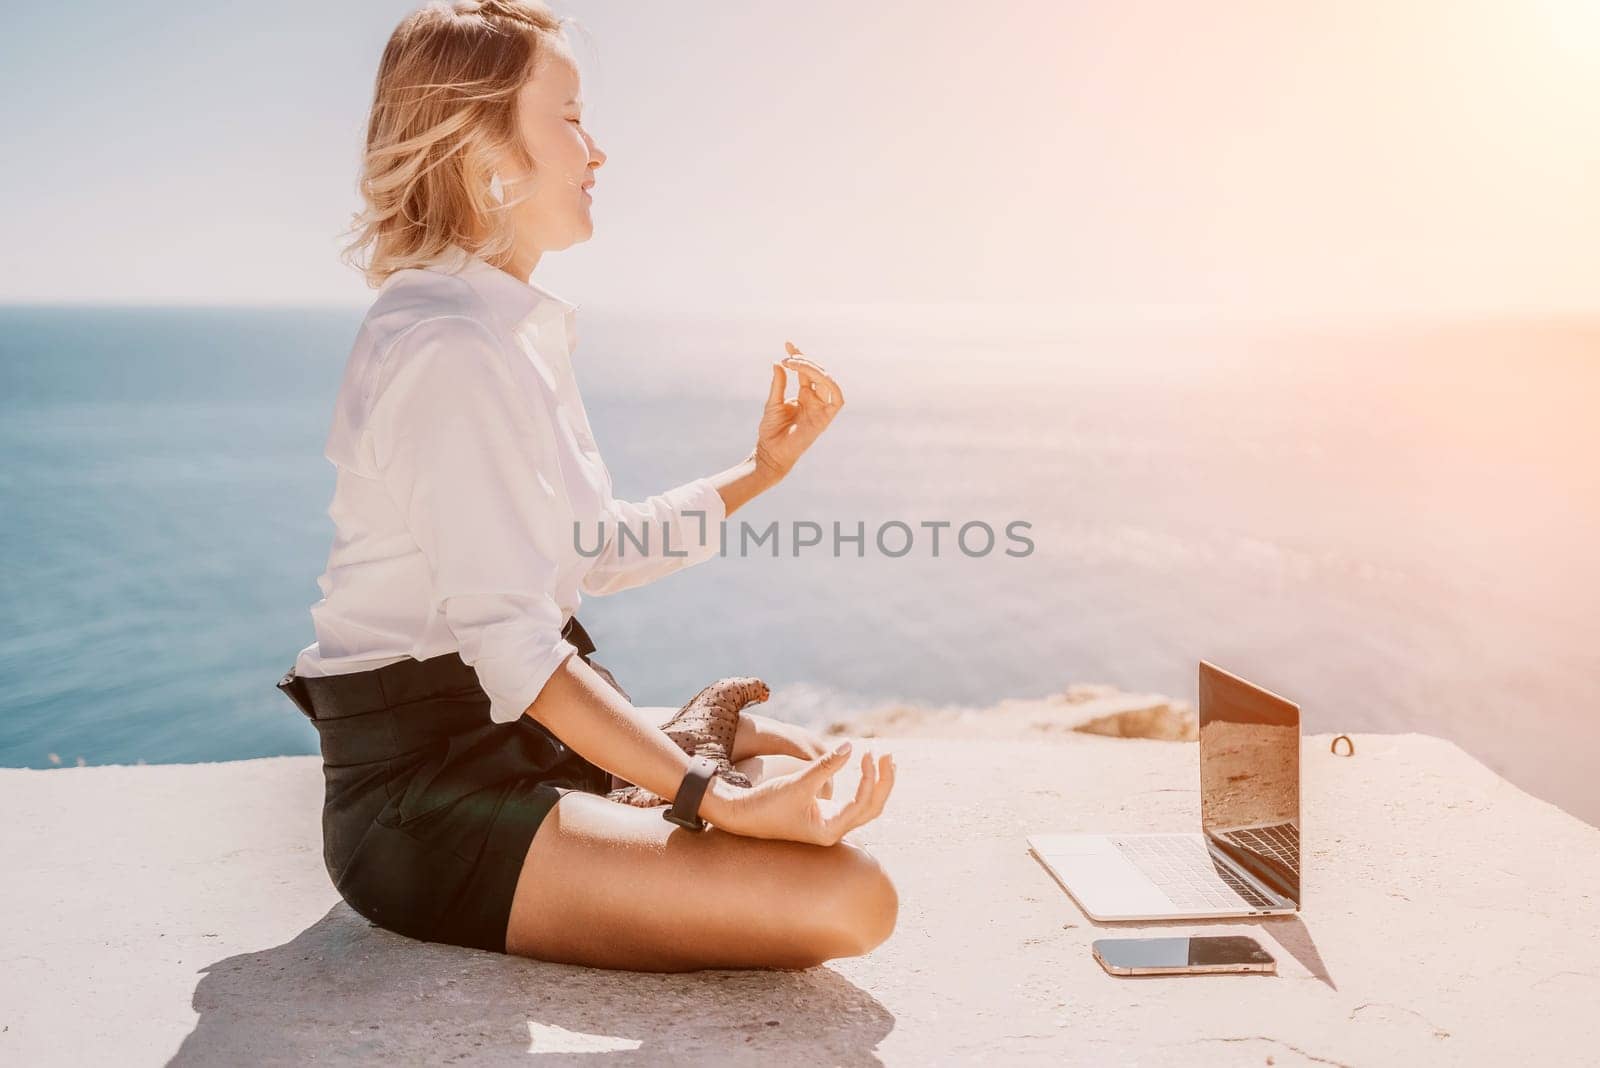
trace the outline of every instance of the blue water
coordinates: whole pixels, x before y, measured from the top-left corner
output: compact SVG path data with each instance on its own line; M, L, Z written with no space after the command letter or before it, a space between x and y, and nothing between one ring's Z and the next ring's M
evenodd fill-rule
M774 686L773 711L802 720L893 700L972 706L1093 681L1193 698L1195 661L1204 656L1301 701L1310 730L1421 730L1451 738L1532 792L1600 821L1600 792L1586 766L1600 742L1600 484L1600 430L1591 415L1600 387L1600 325L1511 323L1313 330L1028 327L1003 314L938 325L858 308L848 315L691 321L581 312L576 371L620 495L637 498L738 461L750 445L772 360L790 337L841 377L849 400L837 423L785 484L733 515L727 530L778 522L783 555L717 559L642 589L587 600L579 613L607 664L641 704L677 704L721 674L757 674ZM344 358L362 313L358 310L0 308L0 540L1 765L207 761L317 752L315 732L272 686L312 634L308 612L329 545L332 468L319 454ZM790 548L793 520L867 526L866 557ZM1000 532L995 552L970 558L953 549L952 528L975 519ZM894 519L918 532L910 553L896 560L875 549L872 533ZM1007 557L1004 527L1026 520L1033 553ZM936 558L921 522L950 521Z

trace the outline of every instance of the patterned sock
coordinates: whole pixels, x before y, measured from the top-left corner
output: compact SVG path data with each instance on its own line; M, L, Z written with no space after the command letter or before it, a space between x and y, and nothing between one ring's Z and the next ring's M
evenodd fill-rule
M689 755L709 757L716 766L717 776L738 786L747 787L752 785L749 778L732 766L731 755L741 712L745 706L767 700L771 693L765 683L755 677L727 677L714 682L703 689L662 726L664 733ZM613 790L606 795L608 799L639 807L651 807L671 803L639 785L630 785Z

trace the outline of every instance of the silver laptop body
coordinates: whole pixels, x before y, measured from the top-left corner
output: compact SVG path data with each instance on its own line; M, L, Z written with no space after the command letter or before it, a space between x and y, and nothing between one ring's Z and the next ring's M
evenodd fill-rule
M1287 914L1300 908L1300 713L1297 705L1203 661L1199 668L1199 740L1202 829L1199 834L1043 834L1028 836L1029 848L1092 920L1109 922Z

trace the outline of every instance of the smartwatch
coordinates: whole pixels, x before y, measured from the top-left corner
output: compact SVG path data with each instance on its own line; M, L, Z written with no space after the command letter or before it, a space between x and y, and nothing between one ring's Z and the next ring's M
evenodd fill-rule
M704 831L709 826L699 816L698 811L703 797L716 770L716 765L709 757L702 756L692 759L671 806L663 811L663 817L668 821L693 831Z

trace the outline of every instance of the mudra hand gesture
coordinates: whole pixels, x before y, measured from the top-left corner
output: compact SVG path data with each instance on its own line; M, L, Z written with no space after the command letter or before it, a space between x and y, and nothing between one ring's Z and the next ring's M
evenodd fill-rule
M819 365L802 355L792 343L784 342L789 355L774 364L771 387L758 430L758 441L749 458L778 479L786 476L800 457L829 425L844 403L844 395L837 381ZM794 401L785 401L788 370L795 371L800 381L798 396Z
M771 692L763 681L751 676L724 677L702 689L661 727L684 752L711 759L717 771L700 810L712 823L736 834L828 845L838 842L848 832L880 815L895 783L893 756L863 753L856 793L848 799L833 799L832 780L848 759L849 744L836 748L810 730L748 713L744 706L765 701ZM805 762L796 770L754 782L732 764L741 752L791 755ZM608 793L610 800L641 807L661 806L669 802L640 786L629 784Z

